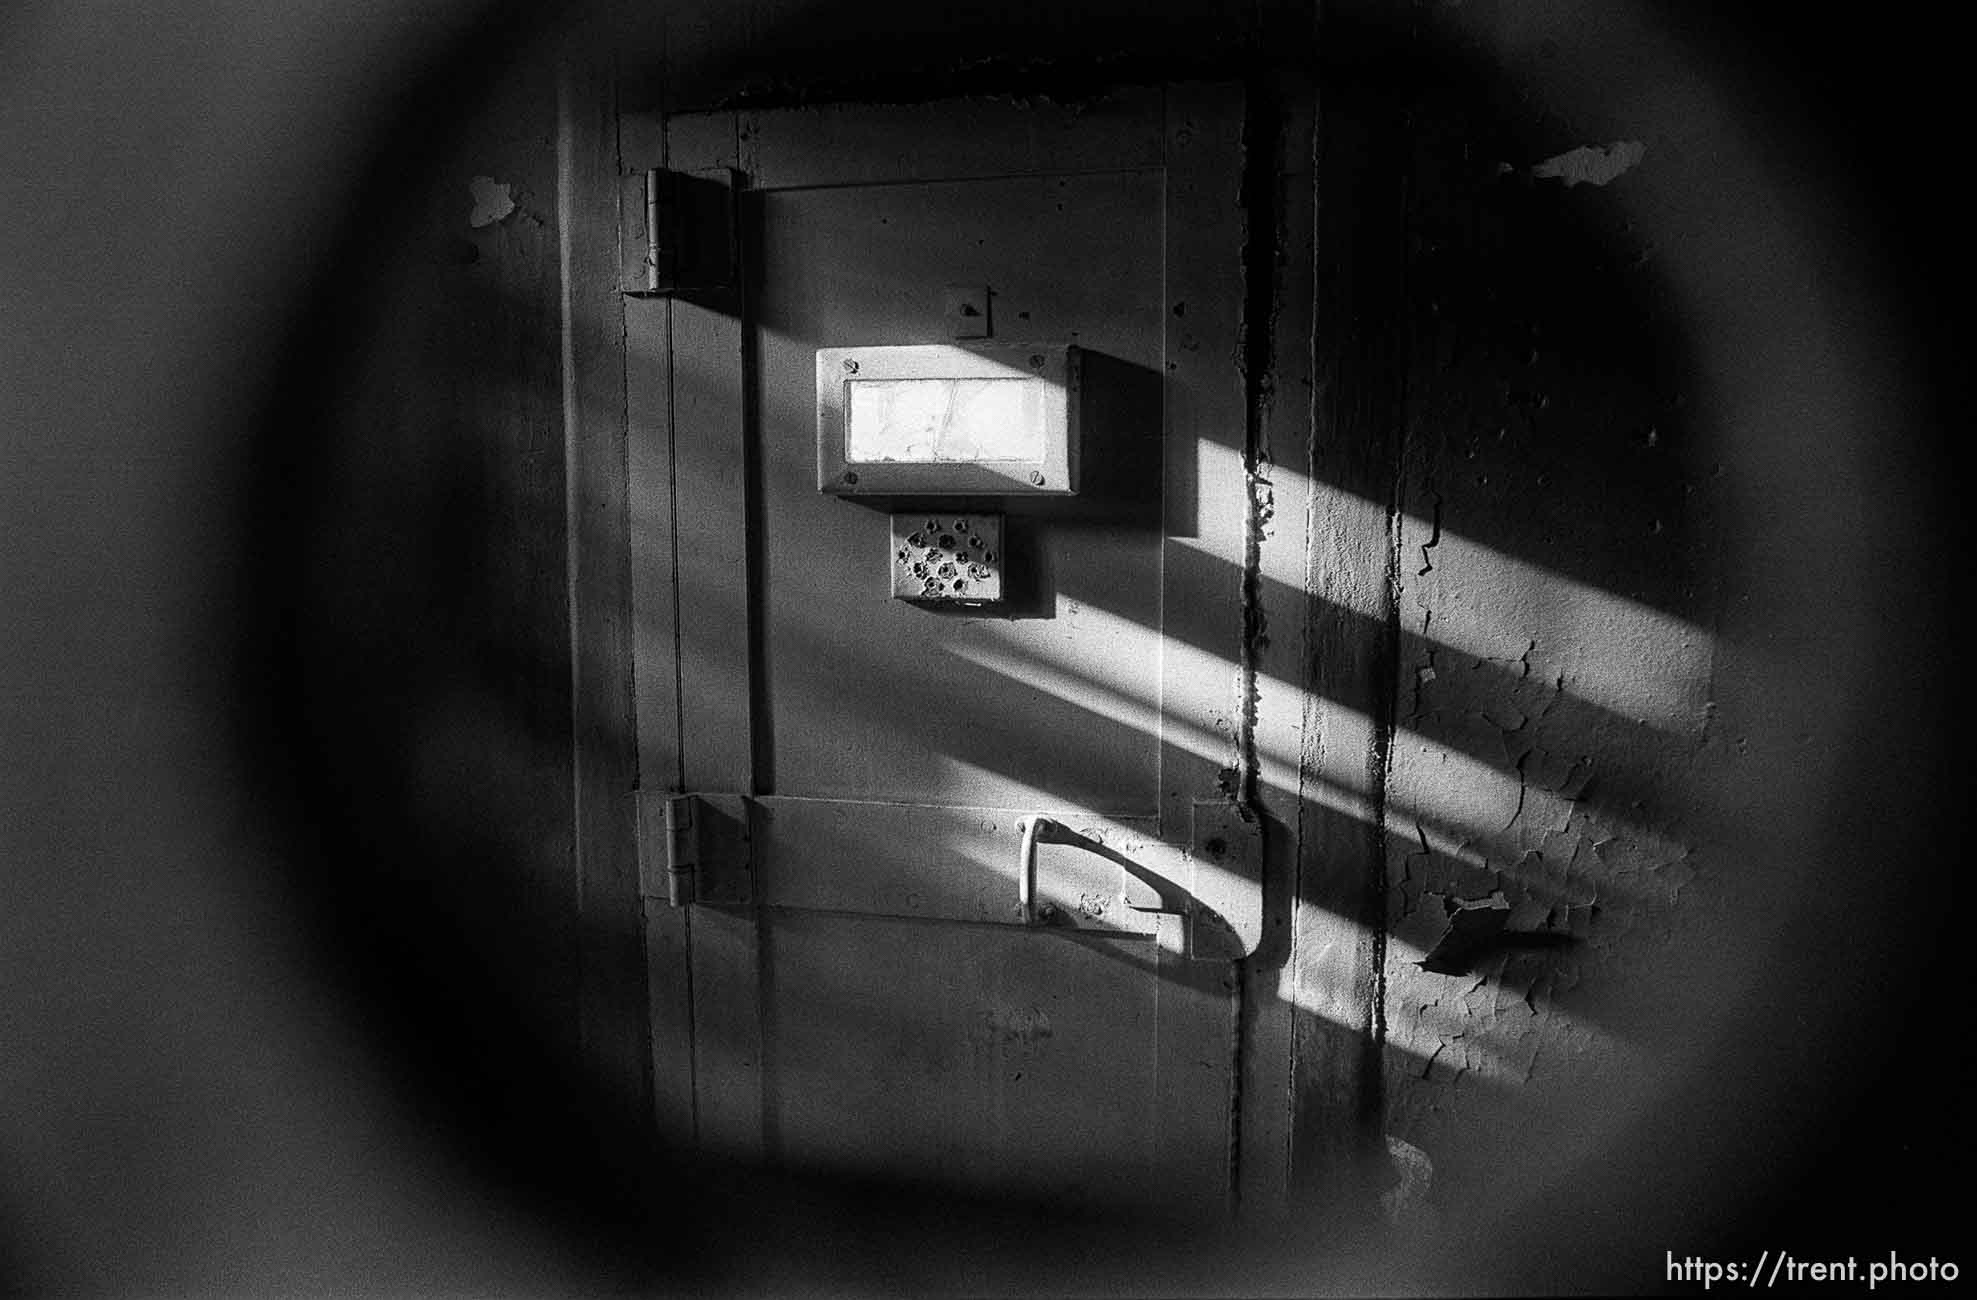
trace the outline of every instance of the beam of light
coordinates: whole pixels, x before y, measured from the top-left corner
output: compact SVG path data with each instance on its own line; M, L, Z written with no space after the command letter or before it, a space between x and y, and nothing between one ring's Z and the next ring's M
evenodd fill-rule
M1148 656L1186 656L1189 671L1235 679L1235 666L1225 658L1168 639L1164 645L1157 632L1085 604L1072 616L1060 603L1060 616L1090 626L1098 635L1065 639L1053 660L1039 657L1033 649L1013 646L1001 627L984 623L980 642L948 646L947 652L975 667L995 672L1077 707L1114 719L1166 744L1218 763L1230 760L1232 739L1218 728L1168 714L1141 693L1134 679ZM1549 803L1568 804L1564 797L1526 785L1515 771L1498 769L1412 730L1396 727L1391 749L1396 772L1409 793L1407 803L1390 807L1389 820L1400 826L1419 820L1441 829L1430 833L1436 847L1479 863L1485 855L1514 857L1525 845L1504 837L1514 823L1531 818ZM1328 808L1363 820L1369 815L1366 755L1372 751L1376 724L1366 713L1328 702L1332 741L1306 765L1297 754L1257 745L1258 788L1286 799L1312 798Z
M1504 1084L1518 1081L1528 1066L1528 1053L1519 1050L1522 1036L1535 1026L1535 1016L1519 991L1485 987L1480 977L1450 979L1436 975L1423 989L1412 1017L1397 1017L1389 1029L1388 1051L1413 1062L1406 1068L1419 1071L1436 1065L1475 1082ZM1343 977L1328 978L1323 964L1306 964L1295 973L1288 968L1276 973L1274 995L1295 1010L1354 1032L1362 1028L1364 994ZM1077 830L1105 834L1106 842L1130 847L1134 840L1151 836L1147 819L1120 819L1060 813ZM1324 931L1342 948L1364 933L1363 926L1311 905L1299 903L1299 928L1307 933ZM1150 958L1134 955L1146 943L1172 953L1180 951L1181 929L1163 925L1155 935L1126 940L1127 946L1113 950L1116 958L1151 969ZM1009 880L1012 899L1018 844L1011 821L1008 851L991 860L978 852L966 855L974 870ZM1053 870L1040 863L1038 894L1063 906L1075 906L1078 901ZM1251 885L1208 861L1195 861L1193 887L1212 891L1214 876L1237 888ZM1387 939L1388 965L1418 962L1428 954L1397 936ZM1037 787L1021 787L1028 796L1021 810L1061 810L1061 801ZM1554 1005L1546 1010L1553 1028L1570 1024ZM952 760L974 778L988 774L963 760ZM1485 1011L1484 1023L1470 1017ZM1169 870L1160 862L1144 864Z
M1695 734L1705 718L1714 647L1713 638L1696 624L1643 603L1511 556L1409 513L1400 519L1401 564L1406 575L1402 624L1457 652L1479 659L1517 662L1528 652L1573 695L1610 712L1672 734ZM1279 503L1312 501L1315 526L1321 531L1363 537L1385 537L1390 532L1386 506L1279 466L1270 466L1267 475ZM1304 555L1265 546L1261 554L1262 577L1293 593L1305 590ZM1383 622L1386 612L1376 604L1380 582L1340 584L1345 606L1362 617ZM1239 463L1240 452L1203 439L1201 457ZM1226 561L1225 548L1206 548Z
M1087 604L1060 603L1060 618L1077 620L1091 634L1067 639L1043 658L990 623L977 643L950 647L948 652L974 666L1001 674L1072 705L1116 720L1164 743L1220 763L1230 754L1231 737L1215 726L1163 714L1159 704L1145 697L1141 667L1149 656L1185 656L1185 671L1235 680L1234 663ZM1392 748L1398 779L1389 785L1389 824L1420 837L1437 853L1471 866L1506 870L1571 817L1572 801L1405 728L1397 728ZM1449 1075L1480 1082L1507 1083L1522 1080L1534 1056L1539 1011L1522 993L1471 980L1416 976L1427 952L1391 934L1385 946L1393 987L1409 999L1411 1010L1389 1022L1389 1048ZM1256 754L1258 783L1268 802L1308 799L1364 822L1371 814L1365 756L1373 750L1374 722L1365 713L1328 703L1331 744L1308 761L1259 743ZM1296 1010L1351 1030L1359 1027L1361 995L1342 973L1367 930L1355 922L1300 902L1298 930L1316 936L1332 951L1280 973L1274 993ZM1208 862L1197 862L1195 890L1209 896L1256 888L1255 883ZM1546 1031L1596 1032L1545 1006ZM1662 842L1645 828L1627 827L1628 833L1651 845ZM1035 790L1039 808L1056 803L1045 791Z

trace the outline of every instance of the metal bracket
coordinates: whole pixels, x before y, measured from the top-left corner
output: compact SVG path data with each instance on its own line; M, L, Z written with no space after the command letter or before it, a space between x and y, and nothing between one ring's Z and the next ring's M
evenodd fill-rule
M674 907L696 903L720 905L750 904L754 897L753 839L747 798L736 795L661 794L649 797L642 794L639 800L641 895L650 898L663 898Z
M1136 850L1142 861L1045 815L1028 816L1017 823L1020 840L1017 874L1018 915L1023 926L1038 925L1043 909L1036 902L1038 845L1053 844L1073 847L1114 861L1150 900L1126 896L1118 901L1135 911L1174 914L1184 919L1187 957L1199 961L1236 961L1255 951L1260 939L1260 916L1254 907L1235 908L1245 896L1256 897L1261 854L1260 824L1252 812L1226 800L1198 801L1193 808L1192 847L1152 844ZM1224 911L1235 912L1245 923L1232 923Z
M736 201L740 175L727 167L682 173L654 168L621 177L621 292L632 297L660 297L733 288L738 280Z
M780 906L852 907L877 914L946 916L955 919L1011 919L1017 924L1093 929L1037 900L1039 845L1057 845L1109 860L1121 869L1120 893L1104 916L1157 913L1178 918L1187 956L1198 961L1238 961L1256 950L1262 938L1260 899L1262 824L1253 811L1227 800L1201 800L1193 805L1190 844L1163 842L1152 834L1091 829L1106 818L1079 819L1075 825L1063 813L1001 819L1006 810L915 809L901 805L641 791L637 793L641 895L673 905L747 906L760 901ZM890 877L904 890L922 860L917 849L901 857L900 844L915 844L1014 823L1022 838L1018 850L1016 899L994 904L950 900L950 911L912 907L896 912L870 899L794 887L802 872L765 882L758 880L755 855L759 842L768 856L816 851L816 839L861 810L882 840L859 851L890 863ZM1097 930L1119 924L1092 912ZM963 812L964 830L952 819Z

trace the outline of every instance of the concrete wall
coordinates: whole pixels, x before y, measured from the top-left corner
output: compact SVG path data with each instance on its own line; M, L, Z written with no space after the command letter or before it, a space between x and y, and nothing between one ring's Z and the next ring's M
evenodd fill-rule
M1654 1287L1663 1251L1947 1252L1946 1219L1917 1172L1968 1148L1954 1105L1962 1022L1941 953L1956 899L1928 836L1941 812L1946 561L1928 365L1950 337L1921 327L1902 231L1954 270L1953 244L1889 188L1927 155L1865 128L1930 120L1849 82L1825 104L1799 78L1881 67L1877 54L1727 23L1690 29L1652 8L1586 16L1542 4L1293 7L845 8L792 3L625 10L615 43L627 105L989 90L1068 96L1109 80L1239 76L1259 104L1255 318L1276 322L1253 385L1263 468L1318 484L1301 627L1262 630L1308 671L1302 862L1271 894L1283 940L1244 975L1262 1007L1245 1159L1283 1172L1254 1196L1284 1231L1240 1254L1155 1260L1159 1280ZM1011 1227L976 1207L949 1239L892 1201L828 1210L779 1185L709 1183L691 1211L704 1251L659 1251L681 1173L625 1136L643 1086L628 825L602 794L625 782L611 547L608 285L593 261L609 75L585 59L559 89L542 30L439 5L261 15L213 4L144 26L48 7L6 28L8 208L28 224L7 247L6 979L0 1242L21 1278L115 1289L315 1284L592 1286L612 1266L746 1283L806 1276L815 1254L761 1259L762 1216L836 1244L848 1284L899 1280L895 1238L924 1229L918 1279ZM1309 1240L1309 1215L1344 1207L1402 1231L1361 1256ZM1371 1181L1338 1177L1369 1150Z

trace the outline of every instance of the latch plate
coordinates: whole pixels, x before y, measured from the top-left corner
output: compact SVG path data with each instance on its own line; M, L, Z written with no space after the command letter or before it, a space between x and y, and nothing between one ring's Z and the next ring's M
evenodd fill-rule
M1262 826L1253 810L1232 800L1196 800L1192 812L1191 854L1194 864L1193 890L1196 902L1189 915L1188 951L1198 961L1236 961L1256 951L1262 939L1261 892Z

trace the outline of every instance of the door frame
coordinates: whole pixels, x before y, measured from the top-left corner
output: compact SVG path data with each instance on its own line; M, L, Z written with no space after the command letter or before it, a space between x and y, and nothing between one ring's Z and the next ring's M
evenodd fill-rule
M1313 696L1312 565L1328 562L1311 489L1316 408L1314 196L1316 117L1308 100L1260 95L1252 85L1240 132L1217 146L1238 159L1239 194L1220 204L1215 216L1234 227L1243 257L1243 456L1253 506L1268 523L1244 564L1244 657L1253 685L1242 745L1263 822L1264 942L1234 973L1241 986L1236 1157L1240 1200L1246 1209L1274 1213L1338 1171L1309 1169L1315 1151L1330 1165L1364 1147L1378 1120L1365 1067L1376 996L1369 937L1306 858L1334 835L1301 795L1320 769L1322 742L1339 732L1338 713ZM571 513L570 569L578 787L577 878L585 938L583 1038L587 1056L607 1078L627 1080L666 1133L691 1113L691 1063L653 1057L654 1028L688 1029L690 1016L651 973L668 943L684 948L686 917L641 896L638 884L636 790L693 788L637 720L648 715L655 666L634 663L633 622L644 616L631 563L641 486L668 478L666 458L628 435L643 416L623 402L627 364L622 297L616 295L618 192L622 177L650 166L713 165L724 155L746 170L739 139L713 142L702 161L670 156L657 117L618 117L614 73L601 62L568 64L562 81L559 214L564 228ZM1311 985L1329 983L1322 1012L1339 1032L1310 1033ZM1273 786L1253 779L1259 753L1277 770ZM1298 905L1298 897L1328 900L1334 911ZM1349 1036L1361 1042L1353 1060L1339 1049ZM643 1027L632 1024L634 1003L649 1014ZM1270 119L1258 140L1258 114Z

